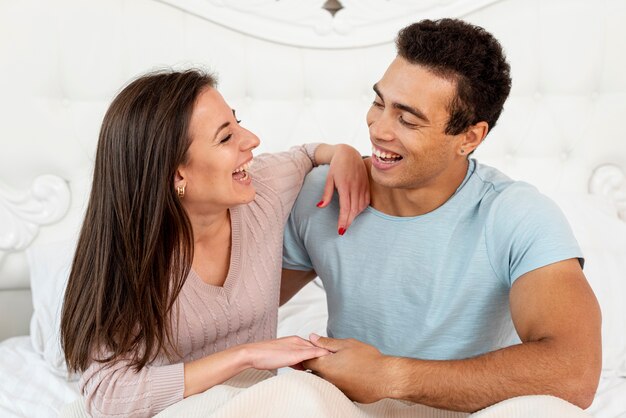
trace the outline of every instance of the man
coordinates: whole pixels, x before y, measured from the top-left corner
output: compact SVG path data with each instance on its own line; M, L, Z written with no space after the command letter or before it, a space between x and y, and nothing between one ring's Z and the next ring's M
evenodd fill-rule
M308 362L303 365L340 388L348 397L359 402L373 402L383 398L399 398L450 410L475 411L516 395L551 394L586 409L593 400L601 371L600 312L596 299L582 272L582 254L564 217L556 205L527 183L513 181L498 171L468 158L495 125L511 87L509 68L499 43L485 30L458 20L447 19L414 23L401 31L396 41L398 55L374 87L375 97L367 117L373 152L369 161L371 205L354 222L348 235L336 234L337 200L324 209L311 210L327 168L317 168L308 177L290 217L285 236L281 303L287 300L318 274L327 290L329 338L310 337L313 343L334 353ZM515 331L520 340L510 340Z

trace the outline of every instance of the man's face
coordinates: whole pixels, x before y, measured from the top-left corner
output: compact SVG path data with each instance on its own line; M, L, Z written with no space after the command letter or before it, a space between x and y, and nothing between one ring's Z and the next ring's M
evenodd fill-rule
M371 174L374 181L384 187L413 189L438 187L446 182L448 170L465 160L458 158L457 152L461 140L460 135L455 136L444 134L449 118L449 105L456 92L456 82L436 75L422 66L412 64L398 56L391 64L381 79L374 87L376 97L367 115L367 121L373 150Z

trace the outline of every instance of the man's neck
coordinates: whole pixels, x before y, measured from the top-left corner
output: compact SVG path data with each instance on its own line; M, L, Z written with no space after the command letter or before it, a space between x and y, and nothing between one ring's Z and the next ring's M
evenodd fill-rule
M422 215L430 212L440 207L451 198L462 183L466 176L469 165L469 161L465 159L465 163L452 168L434 182L423 186L412 188L400 188L388 187L374 182L371 176L371 164L367 164L370 175L370 189L371 201L370 206L381 212L392 216L405 217L410 217Z

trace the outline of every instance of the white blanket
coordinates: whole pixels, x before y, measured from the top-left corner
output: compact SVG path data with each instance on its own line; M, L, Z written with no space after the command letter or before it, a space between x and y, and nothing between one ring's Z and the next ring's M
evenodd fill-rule
M478 412L471 414L441 410L413 403L387 399L371 404L361 404L352 402L335 386L312 374L298 371L289 372L275 376L268 372L252 370L248 370L221 385L216 386L203 393L188 398L171 406L159 414L158 418L185 417L191 418L276 417L311 417L372 418L376 417L395 418L493 418L497 417L516 418L543 418L551 417L590 418L590 415L572 404L551 396L526 396L509 399ZM61 416L67 418L86 418L82 401L77 401L66 408Z

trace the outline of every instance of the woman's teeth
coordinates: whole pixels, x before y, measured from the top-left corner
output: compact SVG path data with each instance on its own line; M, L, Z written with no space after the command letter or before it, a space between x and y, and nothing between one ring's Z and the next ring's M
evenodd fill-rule
M251 166L253 160L249 160L249 161L245 163L236 169L232 172L233 179L239 181L247 181L249 178L249 174L247 171L250 166Z
M243 171L247 171L247 169L251 166L252 162L252 160L250 160L239 167L233 171L233 174Z

